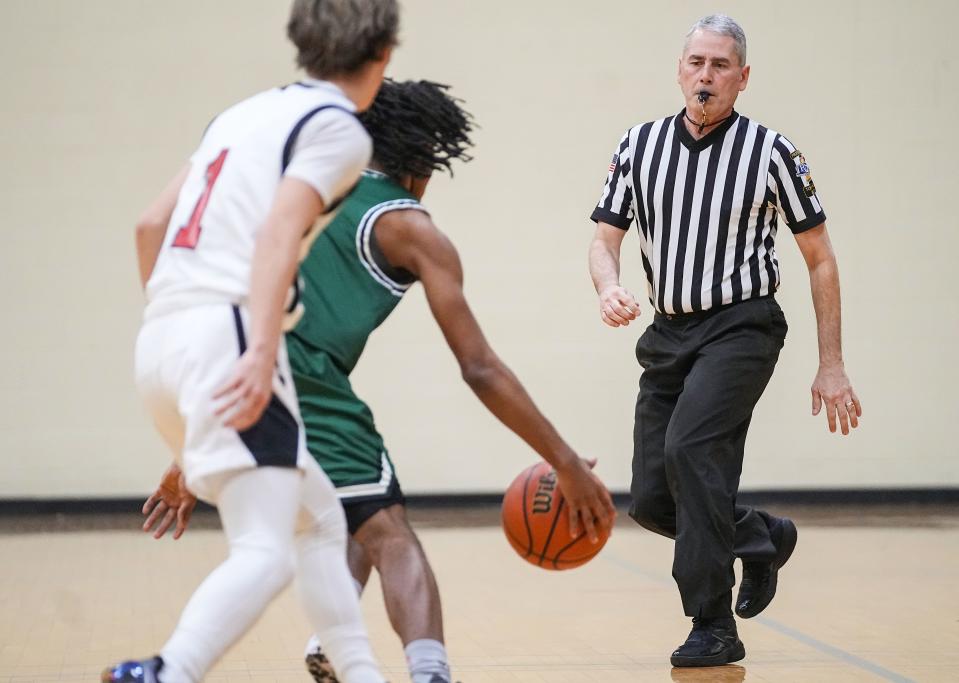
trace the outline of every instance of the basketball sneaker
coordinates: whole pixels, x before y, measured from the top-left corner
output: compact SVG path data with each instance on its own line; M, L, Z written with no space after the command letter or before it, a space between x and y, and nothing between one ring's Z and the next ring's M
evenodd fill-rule
M163 661L161 657L156 656L150 659L141 661L127 661L105 669L101 675L101 683L159 683L158 673L163 669Z
M771 539L776 549L776 555L771 561L743 561L742 579L736 601L735 614L742 618L750 618L759 614L770 604L776 593L779 571L791 557L797 543L798 533L795 525L789 518L784 518L771 531Z
M693 627L686 641L671 654L670 661L674 667L693 667L718 666L742 660L745 656L745 648L738 636L735 620L731 617L725 618L703 619L693 618Z
M329 660L322 651L319 641L315 636L312 636L306 647L305 658L306 668L316 683L339 683L332 665Z

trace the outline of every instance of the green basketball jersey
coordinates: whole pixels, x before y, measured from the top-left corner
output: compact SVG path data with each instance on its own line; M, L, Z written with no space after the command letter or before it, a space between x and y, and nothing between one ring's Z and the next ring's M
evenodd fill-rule
M302 295L305 312L299 323L290 334L313 349L326 352L344 373L349 374L355 366L371 333L388 317L415 279L407 272L390 266L380 251L373 234L373 227L377 219L389 211L410 208L425 210L412 195L381 173L366 170L353 191L343 202L336 217L316 240L299 270L305 286Z

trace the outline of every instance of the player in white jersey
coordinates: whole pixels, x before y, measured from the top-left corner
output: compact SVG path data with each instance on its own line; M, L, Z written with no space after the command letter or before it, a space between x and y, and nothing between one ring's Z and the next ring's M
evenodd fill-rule
M136 349L136 380L159 431L173 451L190 490L217 506L230 547L229 558L208 576L189 601L174 632L157 658L122 663L103 672L102 681L179 683L201 680L221 655L249 629L275 595L296 575L302 604L313 627L324 634L329 656L346 682L383 683L372 655L345 558L346 526L333 486L308 454L281 332L284 313L295 313L297 287L290 287L308 235L321 230L369 160L372 144L353 112L372 103L397 38L398 16L397 0L295 0L287 30L309 79L259 94L226 110L211 123L190 161L145 213L137 227L137 252L148 301Z

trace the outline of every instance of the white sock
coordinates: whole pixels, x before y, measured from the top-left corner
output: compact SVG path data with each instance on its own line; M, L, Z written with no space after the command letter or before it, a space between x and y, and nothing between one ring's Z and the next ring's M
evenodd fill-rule
M446 650L443 643L433 639L420 639L411 642L404 647L412 683L434 683L434 677L439 676L443 682L450 683L451 677Z

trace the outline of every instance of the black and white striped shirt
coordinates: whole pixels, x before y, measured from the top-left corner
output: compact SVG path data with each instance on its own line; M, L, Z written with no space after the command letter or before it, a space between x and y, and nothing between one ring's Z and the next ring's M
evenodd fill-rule
M787 138L734 112L732 116L700 140L695 140L685 128L683 113L633 127L624 135L613 158L601 199L590 218L627 230L636 217L640 228L640 242L650 301L660 313L695 312L772 293L779 287L779 269L774 247L779 212L794 234L816 227L826 219L804 158Z

